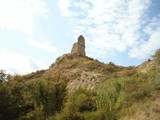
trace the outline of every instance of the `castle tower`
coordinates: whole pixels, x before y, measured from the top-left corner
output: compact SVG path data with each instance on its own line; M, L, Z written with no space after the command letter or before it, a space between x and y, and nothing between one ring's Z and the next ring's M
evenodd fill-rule
M71 53L77 53L78 55L85 56L86 55L85 50L85 40L83 36L81 34L78 38L78 42L74 43L74 44L72 48Z

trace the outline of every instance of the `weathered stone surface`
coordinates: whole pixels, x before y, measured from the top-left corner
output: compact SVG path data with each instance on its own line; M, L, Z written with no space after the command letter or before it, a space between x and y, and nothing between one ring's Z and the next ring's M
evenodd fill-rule
M85 48L85 40L83 36L81 34L78 38L78 40L75 44L74 42L71 52L72 53L68 53L61 56L56 59L55 63L54 63L49 67L52 68L54 66L56 66L62 62L63 60L68 59L72 59L77 57L82 56L86 57Z
M85 49L85 40L83 36L81 34L78 38L78 42L74 43L73 47L72 48L71 53L75 53L82 56L86 56Z
M69 54L65 54L57 58L55 64L56 65L62 62L63 60L71 57L71 56L70 52Z
M56 59L54 66L55 66L59 64L66 59L73 59L79 57L79 55L75 53L74 54L70 53L66 53L68 54L64 54ZM52 67L52 66L51 65L51 67Z

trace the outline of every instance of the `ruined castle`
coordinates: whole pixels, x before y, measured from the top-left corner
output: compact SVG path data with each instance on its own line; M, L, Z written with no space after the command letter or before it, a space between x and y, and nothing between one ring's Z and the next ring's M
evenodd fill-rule
M85 49L85 40L83 36L81 34L78 38L78 40L75 44L74 42L71 52L72 53L68 53L61 56L56 59L55 64L56 65L60 63L65 59L67 59L75 57L78 55L79 56L85 57L86 56ZM54 65L49 66L51 67Z
M81 34L78 38L78 41L75 43L74 44L72 48L71 53L76 53L81 56L86 56L85 49L85 40L83 36Z

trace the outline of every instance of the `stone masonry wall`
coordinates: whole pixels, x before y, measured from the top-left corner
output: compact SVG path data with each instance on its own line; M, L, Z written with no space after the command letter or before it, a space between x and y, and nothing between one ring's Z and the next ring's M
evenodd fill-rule
M85 40L83 36L81 34L78 38L78 42L76 44L75 42L72 48L71 53L77 53L77 54L82 56L86 56L85 49Z

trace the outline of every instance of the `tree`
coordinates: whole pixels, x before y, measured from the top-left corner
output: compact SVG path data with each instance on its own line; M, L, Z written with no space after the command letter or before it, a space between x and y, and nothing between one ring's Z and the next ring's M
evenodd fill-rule
M6 70L0 70L0 79L1 81L5 81L6 76L5 71Z
M153 56L153 57L158 65L159 63L160 65L160 48L158 49L157 49L154 55Z
M8 74L7 75L5 70L0 70L0 81L4 81L3 82L10 80L12 77L12 75Z

